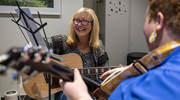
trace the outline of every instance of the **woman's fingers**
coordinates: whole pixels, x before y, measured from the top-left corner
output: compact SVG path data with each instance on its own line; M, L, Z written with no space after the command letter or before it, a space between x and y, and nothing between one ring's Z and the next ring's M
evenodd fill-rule
M106 78L114 72L116 71L113 69L108 71L107 71L100 76L100 79L104 80Z
M100 76L100 79L104 80L105 79L110 75L115 72L119 70L122 70L127 67L120 65L120 67L112 69L112 70L107 71Z

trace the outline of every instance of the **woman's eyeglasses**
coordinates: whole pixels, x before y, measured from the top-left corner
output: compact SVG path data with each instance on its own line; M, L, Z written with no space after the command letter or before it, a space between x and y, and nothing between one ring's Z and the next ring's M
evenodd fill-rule
M77 19L73 19L73 23L76 25L77 25L81 22L82 25L85 26L89 24L87 23L92 23L92 21L82 20Z

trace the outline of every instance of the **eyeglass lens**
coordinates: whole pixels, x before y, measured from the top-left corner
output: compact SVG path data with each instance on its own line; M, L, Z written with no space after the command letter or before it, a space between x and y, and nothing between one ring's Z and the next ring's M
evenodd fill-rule
M91 21L81 20L75 19L73 20L74 24L79 24L81 22L82 25L86 25Z

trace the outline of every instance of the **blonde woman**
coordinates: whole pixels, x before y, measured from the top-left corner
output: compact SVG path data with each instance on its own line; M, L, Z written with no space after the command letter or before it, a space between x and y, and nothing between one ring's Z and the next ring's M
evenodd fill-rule
M89 67L97 67L108 66L108 56L105 50L104 46L99 38L99 22L97 17L95 13L92 9L82 7L84 8L80 8L74 15L70 21L69 29L69 33L66 35L60 35L54 36L48 39L49 43L50 41L50 46L55 54L62 54L75 53L79 55L82 59L83 65L84 68ZM58 100L65 100L61 98L66 98L63 93L62 91L58 97L56 93L56 98L57 96ZM97 75L90 75L86 77L88 77L94 80L96 80Z

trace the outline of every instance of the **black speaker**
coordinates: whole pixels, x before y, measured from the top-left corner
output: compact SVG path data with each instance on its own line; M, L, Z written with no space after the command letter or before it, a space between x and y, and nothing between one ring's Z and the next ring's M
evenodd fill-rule
M128 53L127 58L127 65L131 64L131 63L135 62L147 54L148 53L140 52L130 52L132 53Z

